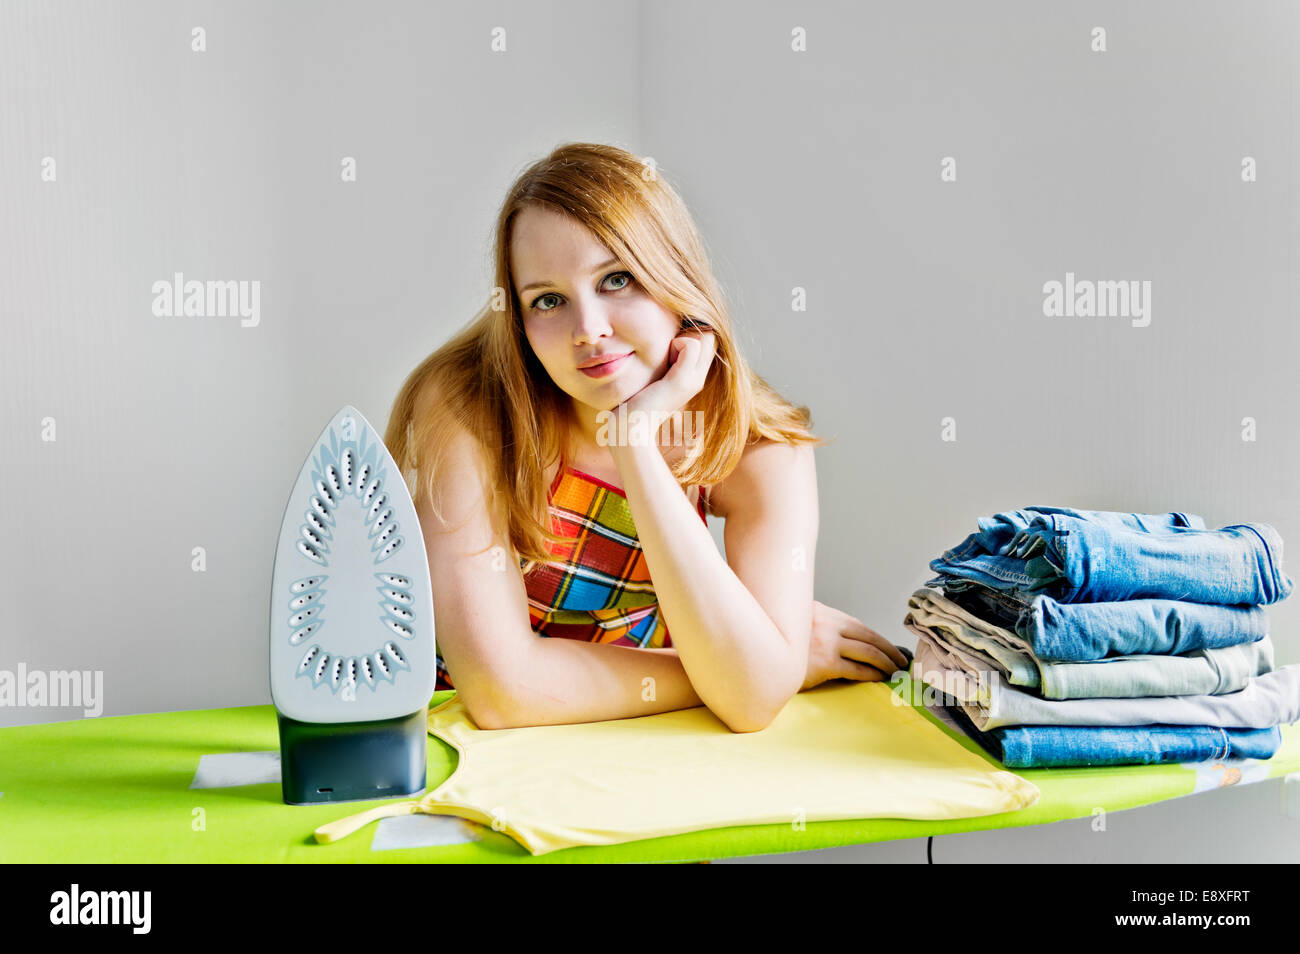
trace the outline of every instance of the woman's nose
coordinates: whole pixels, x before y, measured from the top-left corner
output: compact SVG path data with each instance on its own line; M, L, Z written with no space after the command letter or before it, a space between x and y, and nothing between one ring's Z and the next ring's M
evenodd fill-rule
M598 302L583 301L578 303L574 310L575 316L574 338L576 343L587 342L611 333L610 321L604 306Z

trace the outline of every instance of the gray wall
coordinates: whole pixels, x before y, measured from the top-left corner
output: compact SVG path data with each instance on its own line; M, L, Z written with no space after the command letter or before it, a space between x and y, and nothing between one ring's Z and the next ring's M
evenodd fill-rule
M971 531L978 516L1035 503L1130 511L1192 510L1213 526L1257 520L1300 542L1297 346L1296 41L1300 9L1286 2L1125 4L628 2L386 4L89 2L0 6L0 380L6 441L0 607L0 668L103 670L105 715L267 703L266 620L272 554L287 491L312 438L340 405L353 402L381 430L402 376L470 316L486 292L491 221L509 182L530 161L565 139L607 140L652 157L686 197L712 251L752 364L837 440L817 454L822 513L816 595L903 644L906 595L928 576L927 561ZM1103 838L1080 823L939 839L935 860L1164 857L1207 812L1237 827L1240 858L1271 858L1300 834L1276 807L1280 782L1128 812L1147 838ZM261 281L260 319L154 316L152 284L180 271L190 278ZM1043 283L1076 279L1152 282L1150 322L1043 316ZM1300 599L1270 610L1279 664L1300 661ZM830 852L834 859L923 860L924 842ZM0 709L0 726L79 717L78 709ZM358 182L340 182L342 157L356 157ZM488 50L494 26L507 28L507 53ZM206 27L207 52L190 50L193 27ZM1093 27L1105 27L1107 52L1090 50ZM57 182L40 181L45 156L57 161ZM806 53L790 50L793 28L806 29ZM1257 182L1241 181L1245 156L1257 161ZM793 288L806 289L807 311L791 309ZM956 181L940 179L943 158L956 160ZM1242 441L1244 417L1255 419L1256 440ZM205 571L191 569L194 547L206 551ZM941 420L952 417L957 440L943 440Z
M268 703L267 614L273 555L288 492L315 436L341 406L351 402L381 431L404 375L480 308L490 286L489 240L496 211L512 178L562 137L635 144L637 121L636 7L593 0L582 4L471 5L298 3L7 3L0 7L0 265L5 346L0 353L6 459L0 668L103 670L105 715ZM246 328L239 317L157 317L152 284L177 272L196 279L261 281L260 322ZM0 725L79 717L76 709L0 709ZM489 52L490 30L507 27L507 53ZM358 181L340 182L340 162L355 156ZM195 25L207 30L207 53L189 49ZM57 183L38 178L46 155L57 160ZM206 570L191 569L195 547L206 552ZM54 418L56 441L42 440L45 418Z

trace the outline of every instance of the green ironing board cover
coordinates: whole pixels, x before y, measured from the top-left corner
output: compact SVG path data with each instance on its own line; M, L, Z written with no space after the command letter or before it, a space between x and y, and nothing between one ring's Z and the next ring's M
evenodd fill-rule
M279 782L223 788L190 789L202 754L279 750L275 710L267 705L100 718L0 729L0 863L174 862L179 863L272 862L683 862L814 849L959 832L1036 825L1123 810L1194 793L1198 772L1181 764L1016 771L1042 791L1038 803L1014 812L955 820L874 819L808 823L802 830L788 824L722 828L607 846L570 848L534 857L507 835L476 824L481 840L440 846L371 850L376 824L330 845L316 844L312 833L317 826L389 801L337 803L303 807L283 804ZM1282 748L1266 764L1270 779L1300 770L1300 724L1282 727ZM451 775L456 751L435 737L428 736L429 791ZM924 716L971 751L997 765L974 741L949 728L918 704ZM433 696L434 706L453 694L446 690ZM904 698L921 699L920 682Z

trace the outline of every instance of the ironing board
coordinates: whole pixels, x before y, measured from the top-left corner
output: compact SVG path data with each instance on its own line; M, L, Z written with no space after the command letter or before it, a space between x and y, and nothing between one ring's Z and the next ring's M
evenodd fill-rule
M1018 811L972 818L939 821L878 819L809 823L800 831L790 824L722 828L608 846L570 848L535 857L503 832L456 818L416 815L387 819L333 845L316 844L312 833L318 825L385 803L381 801L285 806L279 780L264 778L252 784L192 788L203 756L231 759L231 753L265 753L260 756L234 756L234 762L268 764L279 753L275 709L266 705L100 718L0 729L0 864L23 862L85 863L368 862L686 862L797 851L970 831L1038 825L1132 808L1229 784L1243 784L1300 771L1300 724L1282 727L1282 745L1274 757L1236 770L1212 763L1016 770L1042 791L1038 803ZM456 751L432 735L428 739L428 787L430 791L453 773ZM918 703L914 705L935 727L990 763L998 764L973 741L946 724ZM910 700L920 700L922 684L900 684L894 690ZM433 695L433 706L454 694L446 690ZM415 841L420 847L391 847Z

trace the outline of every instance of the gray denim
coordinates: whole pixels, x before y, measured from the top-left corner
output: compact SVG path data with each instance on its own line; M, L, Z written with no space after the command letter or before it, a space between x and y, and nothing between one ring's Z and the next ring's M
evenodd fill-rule
M975 726L982 731L1020 725L1085 726L1191 725L1262 729L1300 721L1300 664L1283 667L1250 680L1246 687L1236 692L1218 695L1163 696L1144 698L1100 698L1049 700L1010 686L999 674L989 671L979 683L962 670L947 667L940 645L928 637L919 640L913 670L916 677L956 698Z

